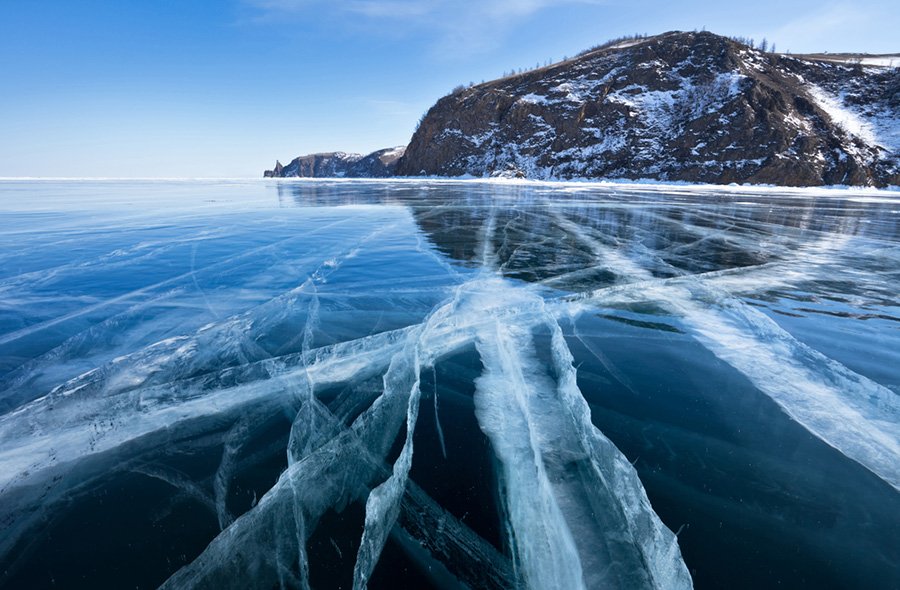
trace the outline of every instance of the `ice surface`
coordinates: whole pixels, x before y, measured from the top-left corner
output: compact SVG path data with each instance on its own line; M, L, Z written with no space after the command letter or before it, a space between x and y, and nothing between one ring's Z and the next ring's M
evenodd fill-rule
M691 332L717 356L743 373L762 391L771 396L790 416L826 442L872 471L900 491L900 398L895 392L850 370L846 367L797 341L767 316L735 298L720 288L727 285L736 290L747 286L731 277L716 273L708 278L691 276L681 279L653 280L646 271L630 261L617 259L615 254L607 254L614 262L613 267L634 282L618 292L597 292L600 300L608 303L621 297L621 291L629 291L624 300L631 304L637 298L658 303L682 318ZM800 253L804 262L798 269L807 276L827 260L827 255L847 246L846 241L826 239L807 248ZM767 288L786 283L796 283L801 274L783 267L774 269L768 266L752 281L757 285L763 279ZM591 240L592 248L603 253L603 247Z
M486 371L477 383L476 406L480 424L491 440L503 467L503 484L510 528L509 533L525 583L532 588L579 588L583 587L680 588L692 587L690 577L682 561L674 536L656 518L631 465L605 437L591 425L589 411L577 386L568 348L555 319L548 314L544 321L552 332L553 367L557 375L557 384L546 374L534 354L530 330L515 325L489 324L480 332L477 345ZM508 299L512 297L498 285L486 284L481 293L502 294Z
M167 495L151 513L189 506L212 524L194 550L142 582L167 587L384 587L385 580L408 565L436 587L503 588L690 588L694 566L716 543L683 557L674 529L694 518L676 504L687 495L679 474L642 466L634 441L657 420L641 413L666 399L670 379L647 357L623 365L614 350L628 339L649 343L670 333L707 354L686 359L683 370L702 391L705 374L726 371L740 393L735 409L764 400L783 411L784 428L806 432L831 463L804 465L803 473L855 469L867 475L865 503L890 507L900 487L900 380L897 367L898 201L889 194L755 190L583 184L339 181L268 185L285 209L217 212L208 220L194 207L122 223L129 230L111 234L86 231L83 259L69 253L78 219L57 219L25 236L0 231L3 261L0 349L5 353L0 404L0 553L9 566L0 583L29 575L47 537L40 531L130 476ZM815 336L820 327L843 331L865 355ZM872 570L889 581L895 557L887 546ZM806 488L775 482L790 503ZM736 421L749 432L760 427L750 414ZM467 482L472 491L456 491L456 469ZM471 474L481 458L488 473ZM678 430L670 443L691 438ZM464 371L450 362L467 358Z

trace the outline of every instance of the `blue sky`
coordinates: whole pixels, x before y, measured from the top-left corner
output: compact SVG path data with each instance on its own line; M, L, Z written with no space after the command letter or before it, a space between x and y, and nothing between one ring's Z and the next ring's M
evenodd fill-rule
M257 177L279 157L283 163L304 152L339 150L364 152L407 142L419 118L435 100L460 83L492 79L507 70L558 59L622 34L701 29L774 41L779 50L886 53L899 51L900 10L894 0L838 2L768 0L740 3L701 1L589 0L0 0L0 176L199 177Z

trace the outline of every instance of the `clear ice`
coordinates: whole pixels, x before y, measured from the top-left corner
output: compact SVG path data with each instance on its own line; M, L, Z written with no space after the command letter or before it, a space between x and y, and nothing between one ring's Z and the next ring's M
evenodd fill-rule
M635 396L643 386L613 361L589 324L605 313L639 326L661 321L728 366L812 436L900 492L900 400L891 375L856 371L785 329L758 301L823 280L853 284L849 306L890 310L899 278L900 248L890 237L809 226L802 232L779 233L781 221L729 202L721 208L677 206L677 216L639 187L619 193L585 187L472 189L424 181L420 183L281 184L277 194L303 206L284 219L271 213L255 224L230 211L219 227L129 243L127 232L151 222L130 218L119 235L99 236L83 260L42 260L39 268L11 271L26 254L4 249L0 288L5 314L26 318L0 333L0 347L22 357L5 365L0 403L0 550L9 580L31 557L33 535L114 473L136 474L171 486L176 501L189 501L212 515L218 530L204 548L170 573L162 588L313 587L317 567L309 548L321 525L355 505L360 512L356 546L347 556L333 537L329 541L342 563L352 558L352 586L366 589L389 542L426 571L435 587L573 589L581 588L676 589L694 585L676 536L657 515L634 465L596 424L604 388L586 390L577 358L589 358ZM491 452L500 541L491 541L416 484L415 465L454 456L449 436L455 427L435 368L459 354L477 359L471 381L473 417ZM125 292L63 294L67 284L110 273L128 273L152 264L159 274ZM275 457L284 457L278 478L246 507L235 504L238 475ZM166 461L172 450L216 459L207 476L197 477ZM22 248L65 248L76 238L63 220ZM425 419L434 426L438 455L430 456L417 437ZM285 437L265 438L277 419L291 424ZM199 212L176 208L177 222L189 228ZM60 309L49 314L42 306L47 292L58 294ZM883 271L882 280L859 270L852 257ZM189 261L187 268L165 274L168 259ZM245 247L234 252L226 244L237 231ZM228 252L217 259L197 259L204 249ZM274 222L292 226L261 236Z

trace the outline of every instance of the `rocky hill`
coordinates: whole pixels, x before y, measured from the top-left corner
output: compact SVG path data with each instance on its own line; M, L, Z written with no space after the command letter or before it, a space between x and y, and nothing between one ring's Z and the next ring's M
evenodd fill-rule
M286 166L277 161L273 170L264 171L264 177L329 177L374 178L394 176L397 164L406 147L399 147L382 149L366 155L341 152L320 153L297 157Z
M606 178L673 180L716 183L766 183L794 186L843 184L884 186L900 184L900 68L897 56L812 55L792 56L761 52L739 42L707 32L671 33L604 46L558 64L462 89L439 100L424 117L392 173L401 176L511 176L541 179Z

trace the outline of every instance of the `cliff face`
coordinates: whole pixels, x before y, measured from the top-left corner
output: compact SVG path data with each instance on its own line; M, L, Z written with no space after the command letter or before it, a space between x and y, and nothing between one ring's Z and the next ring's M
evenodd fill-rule
M373 178L393 176L399 159L403 154L406 148L400 147L382 149L367 155L339 152L321 153L302 156L296 158L284 167L277 160L275 168L264 172L264 177L332 177Z
M552 66L474 86L440 99L427 113L395 170L397 175L484 176L519 176L533 178L639 178L717 183L746 182L795 186L833 184L868 185L900 184L900 69L813 58L798 58L760 52L723 37L704 32L666 34L600 49Z

